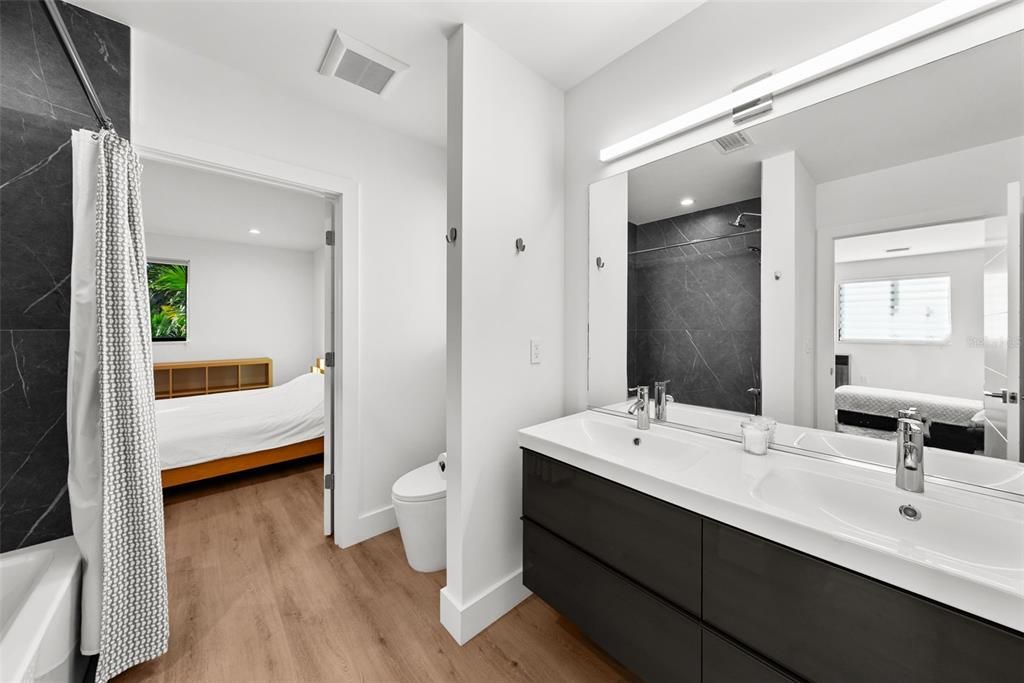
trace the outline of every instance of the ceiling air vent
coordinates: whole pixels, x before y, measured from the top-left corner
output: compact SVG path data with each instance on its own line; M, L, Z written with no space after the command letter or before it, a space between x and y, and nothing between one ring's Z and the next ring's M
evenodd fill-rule
M740 131L716 139L715 143L719 146L720 150L724 155L747 147L753 144L751 139L744 133Z
M335 31L332 40L319 69L319 73L326 76L334 76L378 95L383 95L394 86L402 72L410 66L388 55L339 31Z

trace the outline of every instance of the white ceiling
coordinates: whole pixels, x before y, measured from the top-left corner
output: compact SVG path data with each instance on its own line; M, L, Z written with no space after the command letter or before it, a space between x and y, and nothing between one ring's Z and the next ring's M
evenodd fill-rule
M835 240L835 262L840 263L924 255L930 254L978 249L985 247L985 221L978 220L878 233Z
M1024 135L1024 34L1018 33L746 130L754 145L724 156L713 142L629 172L629 219L639 224L671 216L698 211L760 195L760 160L794 149L817 184ZM678 203L683 196L694 197L695 204L685 209Z
M325 228L330 224L331 208L328 201L320 196L259 181L149 159L143 161L142 202L145 209L144 222L147 233L171 235L242 243L254 245L312 251L323 244ZM248 233L253 228L260 230L259 236Z
M468 24L561 89L569 89L699 6L703 0L687 2L318 2L291 0L240 2L228 0L153 0L130 2L123 0L71 0L73 3L260 78L266 85L437 144L444 144L446 38L462 23ZM318 75L317 70L336 28L410 65L401 82L383 99L348 83Z

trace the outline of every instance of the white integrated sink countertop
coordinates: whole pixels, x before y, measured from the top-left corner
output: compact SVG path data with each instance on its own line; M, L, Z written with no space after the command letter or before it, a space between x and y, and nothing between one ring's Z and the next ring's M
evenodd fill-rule
M918 594L1024 632L1024 504L927 482L924 494L897 490L892 473L772 450L766 457L746 454L739 443L652 423L650 430L637 430L633 419L592 411L588 411L520 430L519 445L700 514ZM917 522L902 518L898 508L911 503L922 515Z
M929 447L925 448L926 476L944 478L1013 493L1024 496L1024 467L1020 463ZM884 466L892 468L896 459L894 442L858 435L797 426L779 423L773 438L775 444ZM667 407L669 422L740 437L739 423L749 415L729 411L706 408L680 403L669 403ZM606 406L606 410L625 414L632 401Z

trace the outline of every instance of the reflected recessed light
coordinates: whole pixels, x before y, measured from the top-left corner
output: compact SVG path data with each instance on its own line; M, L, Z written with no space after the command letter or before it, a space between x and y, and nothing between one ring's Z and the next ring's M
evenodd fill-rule
M688 198L684 198L679 202L683 206L690 206L694 204L696 201L692 198L686 197Z
M262 234L260 230L256 228L252 228L247 231L251 234L256 235Z

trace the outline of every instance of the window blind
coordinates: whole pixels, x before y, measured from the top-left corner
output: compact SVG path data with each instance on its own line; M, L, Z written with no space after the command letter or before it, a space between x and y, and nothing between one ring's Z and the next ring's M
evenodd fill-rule
M951 277L945 275L922 277L844 282L839 286L839 341L946 342L951 338Z

